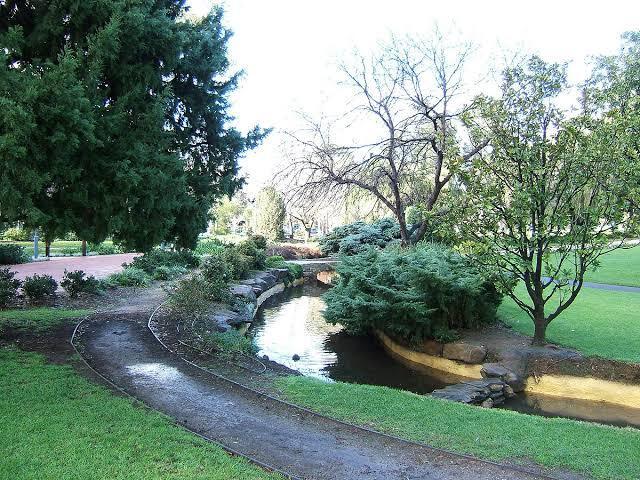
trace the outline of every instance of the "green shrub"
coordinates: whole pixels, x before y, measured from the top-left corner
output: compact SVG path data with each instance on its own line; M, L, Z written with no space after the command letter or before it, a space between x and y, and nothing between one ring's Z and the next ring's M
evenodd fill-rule
M227 284L222 281L208 281L201 273L184 279L177 282L176 286L169 296L169 304L173 311L178 314L197 318L207 313L211 308L212 302L226 302L231 301L232 297Z
M1 240L17 242L20 241L31 241L33 238L33 231L22 228L9 228L3 232L0 238Z
M227 286L234 277L223 251L222 254L213 255L205 259L202 266L202 275L205 280L210 283L215 283L220 282Z
M261 250L265 250L267 246L267 238L262 235L255 234L257 235L251 235L250 240L257 248Z
M251 262L250 269L260 270L265 267L266 254L265 250L260 248L251 240L246 240L239 243L235 247L240 254L251 258Z
M160 266L173 267L179 266L186 268L194 268L199 266L199 259L193 251L184 249L182 250L174 251L157 248L148 252L141 256L134 258L129 266L143 270L149 275L153 275L155 270Z
M210 240L204 240L199 242L195 250L195 253L200 256L205 255L211 255L222 252L225 247L224 243L216 239Z
M468 259L445 247L434 244L421 244L412 248L389 248L381 250L371 247L365 252L352 256L344 256L337 268L339 276L337 283L325 296L327 304L325 316L330 323L342 323L350 333L364 333L378 328L410 342L419 342L426 338L435 338L446 340L453 335L452 330L463 328L475 328L494 321L496 310L502 299L488 275L474 267Z
M241 279L246 277L252 268L254 262L253 258L243 254L241 254L237 248L233 246L228 246L223 253L223 258L233 279Z
M15 278L15 273L10 271L9 268L0 268L0 307L7 306L12 300L16 298L19 287L20 289L21 281Z
M153 274L153 279L156 280L166 281L167 280L172 280L183 275L188 271L185 267L179 266L161 266L156 268Z
M390 244L394 240L399 239L400 233L399 225L393 219L385 218L370 224L360 221L350 224L338 227L328 234L319 240L320 249L324 255L329 255L338 253L346 255L353 255L364 251L371 246L383 248Z
M65 269L63 278L60 284L67 293L72 297L77 297L80 293L95 294L100 291L100 282L93 276L86 276L85 272L81 270L77 270L70 272Z
M298 265L294 263L286 263L285 266L289 272L287 276L287 280L291 283L295 280L301 278L304 273L304 272L301 265Z
M200 339L203 349L211 351L212 350L216 351L223 356L234 357L240 354L253 355L257 353L258 349L252 338L246 336L237 330L232 329L225 332L210 332L200 333Z
M278 255L274 255L266 258L265 265L268 268L280 268L286 265L285 259L282 256Z
M28 260L28 255L27 255L23 246L14 244L0 244L0 265L8 265L24 263Z
M134 267L126 267L120 272L114 273L108 276L104 281L105 284L112 287L114 286L129 287L141 287L146 286L151 282L151 278L144 270Z
M25 278L22 286L24 294L31 300L39 300L49 296L54 296L59 285L51 275L43 275L33 274L35 275Z

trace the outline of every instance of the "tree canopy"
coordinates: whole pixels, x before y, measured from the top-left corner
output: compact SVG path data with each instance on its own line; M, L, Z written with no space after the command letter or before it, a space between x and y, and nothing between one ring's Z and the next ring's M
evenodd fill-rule
M534 343L544 343L547 326L572 304L581 290L586 270L595 267L601 254L625 246L624 240L638 230L637 188L628 173L638 169L637 150L629 149L629 155L624 155L621 142L612 131L616 122L610 121L611 112L594 114L586 107L581 115L568 116L560 106L559 96L568 92L565 66L546 63L534 55L521 65L508 68L504 71L500 98L482 98L478 125L481 137L490 138L490 151L477 157L464 176L468 209L460 228L478 245L478 261L497 270L502 289L532 318L535 325ZM524 283L528 299L520 298L514 290L517 280ZM606 95L602 89L598 95Z
M285 203L282 194L273 187L264 187L258 194L255 203L255 212L256 232L271 240L277 240L283 238L283 230L286 213Z
M79 2L70 0L34 1L9 0L0 4L0 162L0 222L21 221L32 227L41 227L47 240L71 232L96 243L109 236L128 246L144 250L164 240L188 247L195 243L198 233L206 229L209 209L217 198L234 193L242 184L237 161L246 150L254 147L266 133L258 128L244 135L230 125L228 94L236 87L240 73L230 73L226 46L231 33L222 24L223 11L218 7L201 20L185 20L185 0L160 0L149 2L130 2L123 0L98 0Z

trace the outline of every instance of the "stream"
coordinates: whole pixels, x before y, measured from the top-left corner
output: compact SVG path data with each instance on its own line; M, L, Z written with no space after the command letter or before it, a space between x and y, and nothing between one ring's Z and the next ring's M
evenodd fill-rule
M425 368L421 372L409 368L391 358L373 337L365 336L352 336L345 333L341 326L328 324L323 317L324 302L321 296L328 288L320 285L306 284L304 286L293 288L266 301L260 309L250 329L258 347L260 356L266 355L272 360L296 370L305 375L331 381L378 385L411 391L420 394L426 394L457 381L438 371ZM514 398L509 400L500 408L549 417L562 417L620 426L629 426L640 428L640 410L612 404L520 393ZM298 355L300 360L293 360L294 355Z

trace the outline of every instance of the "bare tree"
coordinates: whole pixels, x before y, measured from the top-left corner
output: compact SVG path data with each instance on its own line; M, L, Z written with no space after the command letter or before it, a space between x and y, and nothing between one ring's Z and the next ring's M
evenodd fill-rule
M487 141L473 142L463 135L465 129L463 117L474 104L464 104L463 67L471 52L470 44L447 46L438 32L432 41L392 41L378 57L369 58L357 54L355 65L341 65L346 85L353 89L355 105L333 121L302 116L308 127L300 132L288 132L297 149L284 172L292 184L291 196L304 195L319 199L330 200L352 189L362 189L391 211L399 223L402 242L406 244L421 240L428 230L430 214L434 213L444 189L459 169L487 145ZM408 205L418 205L427 213L420 224L411 228L406 224L405 211ZM354 140L343 140L354 129L362 133Z

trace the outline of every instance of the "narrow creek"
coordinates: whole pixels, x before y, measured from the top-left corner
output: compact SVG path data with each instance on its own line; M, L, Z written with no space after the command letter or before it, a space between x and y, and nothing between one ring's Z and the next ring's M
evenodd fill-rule
M266 355L272 360L297 370L304 375L316 377L329 381L333 380L354 383L378 385L407 390L421 394L426 394L456 381L434 370L415 371L389 357L376 340L370 337L347 335L339 325L334 326L325 322L322 313L325 304L321 297L327 288L319 285L307 284L289 290L268 300L260 309L250 329L258 347L260 356ZM602 403L520 393L500 408L549 417L564 417L619 426L629 426L640 428L640 410L631 408ZM293 360L294 355L299 356L299 360Z

